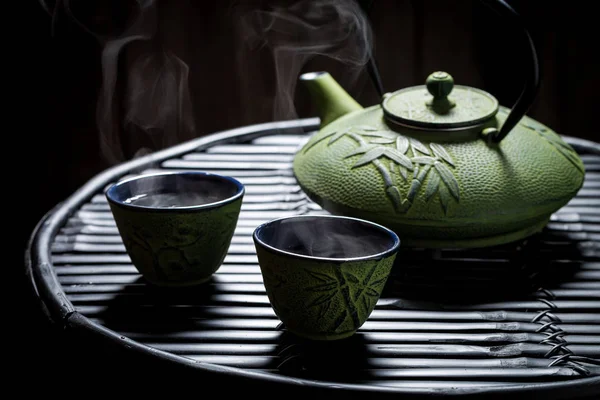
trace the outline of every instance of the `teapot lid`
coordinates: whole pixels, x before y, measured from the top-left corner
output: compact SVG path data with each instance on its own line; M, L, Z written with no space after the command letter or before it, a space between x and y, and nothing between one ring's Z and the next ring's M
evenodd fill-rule
M410 128L434 130L453 130L473 127L481 124L496 115L499 105L497 99L487 92L466 86L454 85L454 81L451 75L442 71L437 71L428 76L425 85L406 88L395 92L384 95L382 106L386 118L389 122Z

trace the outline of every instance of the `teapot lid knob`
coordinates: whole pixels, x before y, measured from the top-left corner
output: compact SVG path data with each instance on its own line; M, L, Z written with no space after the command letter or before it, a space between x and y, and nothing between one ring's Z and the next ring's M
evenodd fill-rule
M446 72L442 71L436 71L429 75L426 80L426 85L429 92L435 98L440 98L447 97L451 92L454 86L454 80L452 76Z
M402 89L384 96L382 103L383 112L387 121L402 126L416 129L439 130L471 129L484 123L495 116L499 107L498 101L489 93L473 88L454 84L454 79L449 73L441 71L435 71L427 77L424 85Z
M449 74L442 71L436 71L428 76L426 80L426 86L428 91L433 97L433 99L427 102L427 106L431 107L436 114L446 114L449 110L455 106L455 102L447 98L454 88L454 78Z

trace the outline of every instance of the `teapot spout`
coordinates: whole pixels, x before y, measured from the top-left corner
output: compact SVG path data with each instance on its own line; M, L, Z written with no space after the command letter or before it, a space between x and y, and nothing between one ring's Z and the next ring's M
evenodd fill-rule
M316 105L320 115L321 123L322 128L345 114L364 108L354 100L333 78L328 72L311 72L300 75L300 80L304 82Z

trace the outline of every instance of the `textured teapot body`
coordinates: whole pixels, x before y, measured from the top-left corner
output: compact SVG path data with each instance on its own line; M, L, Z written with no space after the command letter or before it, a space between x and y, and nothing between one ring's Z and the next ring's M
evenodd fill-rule
M367 219L389 227L402 237L404 245L424 247L477 247L495 245L518 240L542 230L553 212L565 205L577 192L583 183L584 167L576 152L553 131L531 118L524 117L501 143L489 143L479 129L453 132L428 132L399 127L388 122L380 105L365 109L353 111L333 121L313 136L295 156L293 169L300 186L311 199L332 213ZM500 126L510 110L500 107L499 111L485 122L488 126Z

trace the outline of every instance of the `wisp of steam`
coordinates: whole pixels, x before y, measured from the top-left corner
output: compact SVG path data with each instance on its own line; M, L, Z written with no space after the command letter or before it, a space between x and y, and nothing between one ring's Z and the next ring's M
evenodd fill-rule
M102 86L97 105L97 124L99 132L101 152L109 163L117 163L146 152L170 146L193 137L195 128L192 104L188 85L190 72L188 65L163 43L159 23L158 0L130 0L119 3L120 10L129 9L129 22L115 31L107 32L94 29L93 24L79 18L75 7L78 3L71 0L58 0L54 2L40 0L41 4L52 15L54 27L59 16L63 13L88 33L93 35L102 47Z
M352 258L372 256L386 251L393 247L394 241L392 237L378 228L368 224L352 220L312 217L307 217L287 219L275 221L269 225L263 230L261 239L269 245L277 249L296 254L322 258Z
M196 137L192 100L188 84L193 71L185 61L166 42L180 26L163 15L164 7L176 5L156 0L127 0L94 4L103 15L94 14L92 18L85 18L82 11L90 8L85 1L63 0L39 0L41 4L52 16L54 26L59 17L67 17L86 32L94 36L102 47L102 86L97 105L97 124L100 136L100 147L105 158L112 163L121 162L142 152L166 147ZM297 119L294 103L296 84L302 69L312 57L323 56L344 63L344 81L354 82L371 56L372 33L366 17L357 2L352 0L316 0L278 1L268 2L233 2L234 12L230 13L232 25L237 28L240 44L252 51L265 46L272 52L276 82L274 97L273 120ZM269 77L246 76L248 72L241 61L239 72L244 79L270 81ZM123 14L127 14L120 25L114 22ZM202 39L219 41L219 37L207 37ZM117 14L110 7L118 7Z
M194 120L191 96L188 85L190 75L194 73L183 60L165 45L157 0L129 0L119 4L134 5L128 22L116 31L98 33L87 23L77 18L71 0L58 0L49 8L44 0L39 1L55 18L61 10L87 32L94 35L102 47L102 86L97 105L97 122L99 130L101 150L108 161L114 163L127 159L142 141L156 148L166 147L194 135ZM242 44L249 47L250 51L266 46L273 56L275 86L273 120L297 119L294 101L296 85L302 70L311 59L321 56L343 63L346 83L356 81L372 53L372 32L366 17L357 2L352 0L302 0L293 2L269 2L268 8L240 7L233 14ZM308 224L299 224L280 238L283 242L292 243L287 236L292 235L300 247L296 250L323 257L352 257L365 255L382 250L383 244L373 243L372 235ZM131 202L146 203L152 200L146 195L133 197ZM247 75L247 71L240 69L240 74ZM248 75L247 79L257 79Z
M366 16L356 1L350 0L303 0L294 2L286 2L282 6L273 1L269 8L253 9L240 9L240 35L252 51L266 45L272 53L275 70L276 88L273 115L274 120L284 120L297 118L294 98L297 81L303 68L313 57L322 56L336 60L344 64L347 76L351 82L355 81L368 61L372 50L372 32Z
M342 63L347 85L355 82L369 60L373 50L372 32L366 16L357 1L349 0L302 0L280 5L271 1L269 8L239 10L240 22L238 28L246 46L252 51L266 46L272 54L276 79L273 120L286 120L298 118L294 100L298 79L307 63L314 58L322 56ZM376 242L377 236L354 231L345 225L338 224L336 229L327 224L322 224L312 221L312 223L287 224L287 229L280 229L272 245L292 252L321 257L358 257L373 254L384 250L385 244Z

